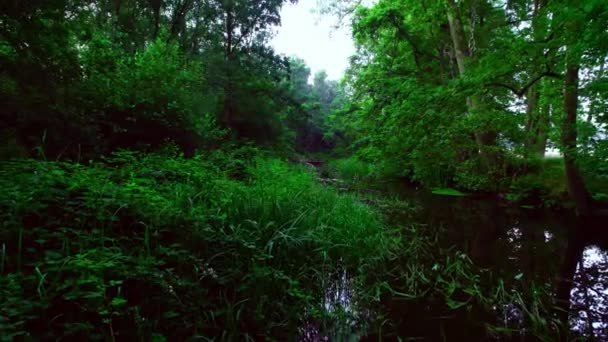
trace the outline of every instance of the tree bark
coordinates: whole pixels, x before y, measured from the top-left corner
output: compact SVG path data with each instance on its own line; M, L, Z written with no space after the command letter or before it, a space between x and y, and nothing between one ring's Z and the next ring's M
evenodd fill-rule
M460 18L458 6L454 0L446 0L448 6L447 13L447 17L449 26L459 73L461 77L466 73L467 67L467 61L473 58L472 53L466 43L466 37L463 24ZM486 168L491 171L496 160L494 153L488 151L488 147L494 145L497 136L492 132L484 131L479 131L474 133L479 152ZM481 100L477 95L472 95L467 98L467 106L469 115L479 113Z
M120 15L120 11L122 6L122 0L116 0L115 3L115 13L117 17Z
M452 0L447 0L448 6L447 16L452 40L456 58L459 74L462 75L466 72L466 66L465 62L468 55L468 52L466 46L466 42L463 24L458 14L459 12L456 3Z
M192 4L192 0L185 0L180 4L176 6L171 26L171 33L172 37L177 37L183 30L185 26L185 17L190 8Z
M537 84L530 87L527 97L527 107L526 112L527 120L525 129L526 137L524 144L525 150L529 155L533 155L540 158L544 157L545 153L548 136L548 131L550 112L550 107L548 103L541 103L542 84Z
M526 137L525 145L526 151L530 151L535 144L536 140L535 132L537 124L538 109L538 105L540 100L540 93L538 88L538 84L533 84L529 89L527 93L526 112L526 117L527 117L525 129Z
M564 164L568 191L575 204L580 215L587 215L591 214L591 203L592 199L590 194L586 187L583 179L576 164L577 156L577 132L576 128L578 99L579 70L578 59L574 54L571 47L567 47L566 58L566 70L564 86L564 115L562 125L562 134L561 138L562 142L564 158Z
M545 154L547 146L549 127L550 123L551 111L551 106L547 103L541 105L539 115L539 119L536 133L536 137L537 137L533 152L535 152L538 157L543 158Z
M225 28L226 32L225 45L225 53L226 81L224 89L225 94L224 103L224 107L221 121L227 128L231 124L233 117L233 88L232 84L233 80L232 70L234 61L234 45L233 47L234 23L233 10L231 5L228 5L226 9L226 17Z
M543 90L542 83L542 79L530 86L527 92L527 111L526 109L527 120L525 134L526 132L526 138L524 145L526 153L542 158L545 153L549 120L549 108L547 104L540 105ZM532 28L532 34L535 40L541 40L546 31L538 22L541 9L546 5L545 0L534 0ZM540 71L533 67L532 70L534 74Z
M160 15L162 3L162 0L150 0L150 5L152 9L154 17L154 38L155 40L158 36L160 25Z

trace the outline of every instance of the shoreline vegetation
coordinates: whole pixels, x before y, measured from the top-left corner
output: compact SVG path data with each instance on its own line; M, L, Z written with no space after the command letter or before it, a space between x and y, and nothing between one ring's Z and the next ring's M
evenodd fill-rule
M518 337L519 327L500 320L501 313L493 309L502 305L519 305L518 318L531 325L525 336L549 337L559 333L560 322L552 318L551 297L541 285L532 285L534 298L527 288L512 293L501 280L496 284L459 250L436 250L436 238L421 226L390 222L384 210L411 211L407 203L375 194L365 198L318 183L314 170L268 157L253 149L213 153L186 159L172 147L163 152L148 154L125 151L115 154L103 161L86 164L32 160L14 160L2 163L0 210L2 214L2 323L3 339L91 338L96 339L140 338L156 340L183 339L212 336L222 339L300 338L391 335L391 321L384 319L386 298L396 298L410 308L433 306L424 316L442 313L467 321L478 336ZM347 273L351 296L346 302L328 300L327 289L342 285L335 277L342 269ZM429 322L407 315L414 322Z
M454 182L430 187L424 184L400 175L384 173L382 169L375 167L372 163L363 161L354 155L349 157L332 159L321 167L321 174L334 179L340 179L347 183L359 188L389 181L404 182L417 189L424 189L435 194L445 196L470 196L482 198L491 198L504 205L532 209L543 209L575 211L575 203L569 198L566 185L562 158L551 157L543 159L538 170L528 174L510 177L499 183L498 187L492 191L483 191L466 188ZM592 195L599 200L604 198L604 193L597 192Z

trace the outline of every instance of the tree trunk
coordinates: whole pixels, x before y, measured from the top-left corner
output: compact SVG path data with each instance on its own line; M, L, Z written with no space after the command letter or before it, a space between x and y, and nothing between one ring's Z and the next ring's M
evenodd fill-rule
M530 87L527 94L526 113L527 121L526 119L525 134L526 134L525 147L526 152L531 151L536 143L536 128L538 124L538 107L540 99L540 93L538 87L538 83L536 83Z
M154 38L155 40L158 36L160 25L160 15L162 3L162 0L150 0L150 5L152 9L154 17Z
M550 120L550 107L548 103L540 103L541 99L542 82L530 87L527 97L527 107L526 112L527 120L525 129L526 137L524 144L525 150L529 155L533 155L540 158L544 157L545 153L548 136L548 131Z
M447 16L449 26L459 73L461 77L466 73L468 60L472 59L472 53L466 43L466 37L463 24L460 18L458 7L454 0L446 0L448 5ZM488 147L494 145L496 138L495 134L491 132L475 132L475 138L482 160L489 172L493 168L496 161L496 157L492 151L488 151ZM481 100L479 96L474 95L467 97L467 106L469 115L479 113Z
M537 137L533 152L535 152L538 157L543 158L545 154L547 146L548 135L550 122L551 112L551 107L547 102L541 106L539 114L540 115L536 135Z
M466 66L465 61L468 55L468 52L466 46L466 40L463 25L459 15L458 14L459 12L457 6L453 0L447 0L448 6L447 16L450 30L450 34L452 39L456 59L459 72L460 76L464 74L466 70Z
M576 128L578 99L579 67L578 60L569 46L566 53L566 70L564 86L564 116L562 124L562 140L564 159L564 164L568 191L571 197L575 202L579 214L588 216L591 212L591 197L576 164L577 156L577 132Z
M233 79L232 71L234 61L233 40L234 28L232 8L230 5L226 9L226 19L225 28L226 32L225 45L225 53L226 81L224 89L225 94L224 103L224 108L221 121L227 128L230 125L233 119L233 84L232 86Z
M546 146L549 121L549 108L547 104L540 105L543 89L542 80L530 86L527 95L527 111L526 109L527 120L525 132L526 138L524 146L527 155L535 155L540 158L544 157ZM535 40L541 40L547 30L540 26L538 21L539 13L546 4L544 0L535 0L534 3L532 27L532 33ZM533 72L538 72L537 68L532 67Z
M122 6L122 0L116 0L115 3L115 13L117 17L120 15L120 11Z
M184 0L181 4L177 5L175 9L171 27L171 37L177 37L182 32L185 26L185 17L190 8L192 4L192 0Z

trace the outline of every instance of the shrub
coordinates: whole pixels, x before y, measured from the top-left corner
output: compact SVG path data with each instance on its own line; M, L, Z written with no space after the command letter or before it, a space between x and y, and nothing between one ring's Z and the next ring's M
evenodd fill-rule
M353 183L368 181L374 177L375 171L374 167L371 164L360 159L355 156L352 156L347 158L334 160L329 163L330 173L346 181Z
M541 205L547 207L567 206L569 201L566 190L566 183L562 158L546 158L541 160L535 165L533 173L524 174L511 180L509 187L508 199L514 202L524 203L525 202L531 202L536 205Z

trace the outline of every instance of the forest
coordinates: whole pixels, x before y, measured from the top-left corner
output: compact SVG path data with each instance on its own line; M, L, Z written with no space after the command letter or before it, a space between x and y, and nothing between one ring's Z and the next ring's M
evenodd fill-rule
M332 80L325 71L315 71L300 57L281 54L269 43L282 24L281 11L298 0L4 0L0 2L0 340L183 341L364 341L385 340L608 341L608 42L608 0L315 0L316 14L351 30L355 51L341 80Z

